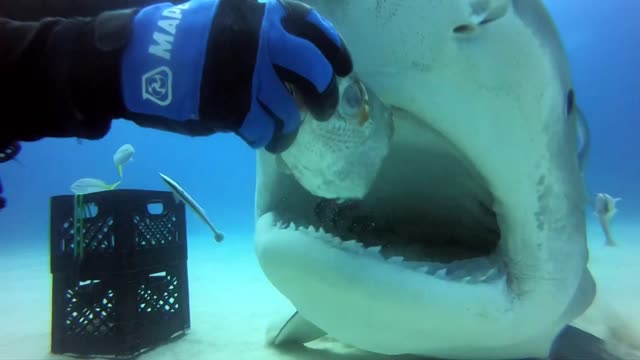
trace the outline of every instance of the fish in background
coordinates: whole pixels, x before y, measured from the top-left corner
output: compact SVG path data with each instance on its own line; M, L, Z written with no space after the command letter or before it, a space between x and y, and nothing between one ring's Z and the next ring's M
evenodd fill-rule
M597 193L595 200L595 214L598 218L606 238L605 246L616 246L616 243L613 239L611 233L611 220L617 212L616 203L622 199L620 198L614 198L609 195L605 193Z
M218 231L214 226L206 214L203 208L176 182L167 176L161 173L159 173L162 179L165 183L171 190L174 194L176 201L180 200L186 204L206 225L213 231L214 235L214 240L217 242L221 242L224 238L224 234Z
M77 195L83 195L102 191L106 191L115 189L122 181L118 181L112 184L108 184L101 179L91 178L83 178L76 181L72 184L70 188L73 193Z
M114 166L115 165L119 175L121 179L123 175L122 171L123 165L132 159L135 153L133 146L129 144L125 144L118 149L113 157Z
M77 195L82 195L96 192L112 190L119 186L122 181L122 176L123 174L122 169L124 164L130 161L135 153L133 146L129 144L125 144L116 151L113 156L113 161L120 177L120 180L114 183L109 184L100 179L94 178L83 178L76 181L70 187L72 192Z

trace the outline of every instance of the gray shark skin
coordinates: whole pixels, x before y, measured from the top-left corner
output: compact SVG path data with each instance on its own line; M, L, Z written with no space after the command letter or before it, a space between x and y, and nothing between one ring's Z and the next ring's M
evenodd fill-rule
M393 112L394 130L389 151L371 187L361 198L348 201L326 199L313 195L278 165L277 158L263 151L258 153L256 201L256 254L267 279L298 309L296 314L271 341L275 344L307 342L324 334L360 349L381 354L411 354L450 359L496 359L547 358L560 331L589 307L595 295L595 284L587 268L588 256L584 210L585 200L578 154L578 138L572 82L565 53L551 18L539 1L409 0L366 1L314 0L309 2L335 25L349 45L358 75Z

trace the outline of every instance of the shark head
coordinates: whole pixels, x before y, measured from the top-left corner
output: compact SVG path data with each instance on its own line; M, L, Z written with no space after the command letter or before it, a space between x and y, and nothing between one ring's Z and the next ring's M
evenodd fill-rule
M596 288L587 268L588 257L581 172L576 151L578 147L574 95L565 54L554 25L539 0L490 1L455 0L354 1L318 0L310 2L338 28L350 47L358 74L393 112L394 131L389 150L368 191L358 198L347 201L314 195L292 176L280 170L277 157L263 151L258 154L256 209L256 252L267 279L292 303L305 321L337 340L365 350L385 354L416 354L456 359L546 357L558 332L590 306Z

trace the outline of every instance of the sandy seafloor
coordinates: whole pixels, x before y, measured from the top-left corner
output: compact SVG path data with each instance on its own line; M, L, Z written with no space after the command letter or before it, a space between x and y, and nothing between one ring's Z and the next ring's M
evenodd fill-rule
M317 341L310 346L287 351L278 351L265 346L265 334L270 323L291 314L294 308L271 285L261 271L254 255L252 234L227 234L225 241L218 244L204 238L189 238L189 261L188 259L191 315L191 329L185 337L142 355L139 359L208 359L301 359L415 359L408 356L387 357L358 351L330 340ZM63 359L68 357L50 354L51 276L49 272L48 245L44 240L42 249L26 250L17 248L0 254L0 281L2 292L0 298L0 359L18 360ZM606 339L640 345L640 279L640 227L629 222L623 223L617 221L613 231L619 247L605 247L601 229L594 223L589 225L590 266L599 287L598 297L590 309L574 325ZM640 353L627 351L625 358L640 358Z

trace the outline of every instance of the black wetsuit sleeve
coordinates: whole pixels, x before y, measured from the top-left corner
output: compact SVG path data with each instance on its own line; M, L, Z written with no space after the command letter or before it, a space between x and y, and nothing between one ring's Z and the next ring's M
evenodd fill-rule
M70 18L71 17L94 17L105 11L116 10L131 8L138 8L157 3L163 2L163 0L22 0L18 1L14 0L0 0L0 16L20 21L39 21L45 18L56 17ZM166 1L169 2L177 2L175 1Z
M75 137L87 139L99 139L109 131L112 119L122 117L125 111L120 88L120 59L130 35L132 19L140 6L160 1L82 0L0 0L0 134L0 147L19 141L32 141L47 137Z

